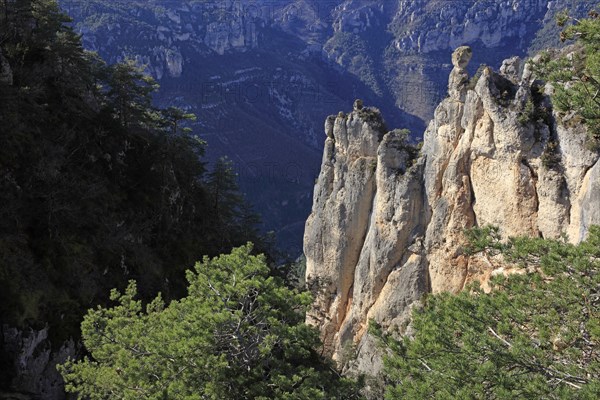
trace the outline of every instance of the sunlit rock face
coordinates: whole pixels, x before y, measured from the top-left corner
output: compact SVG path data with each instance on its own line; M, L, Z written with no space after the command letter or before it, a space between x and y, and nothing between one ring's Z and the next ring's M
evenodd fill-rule
M600 224L600 194L598 153L588 150L585 145L586 130L584 126L570 123L553 111L549 98L541 95L529 69L517 57L504 62L501 74L486 67L475 82L465 71L472 52L469 47L459 47L453 55L447 98L440 103L424 135L424 144L417 159L411 152L398 131L382 132L379 113L369 108L327 118L326 139L321 171L316 185L312 213L306 224L304 248L307 259L307 281L317 297L307 321L320 328L325 351L346 366L348 349L355 348L358 358L351 367L364 372L376 371L382 365L374 341L367 332L369 321L374 320L387 329L406 330L411 308L426 292L459 291L475 279L485 286L494 268L484 257L466 255L464 230L476 226L497 225L503 238L518 235L552 238L567 234L573 243L582 240L591 224ZM537 111L534 115L525 109L528 102Z

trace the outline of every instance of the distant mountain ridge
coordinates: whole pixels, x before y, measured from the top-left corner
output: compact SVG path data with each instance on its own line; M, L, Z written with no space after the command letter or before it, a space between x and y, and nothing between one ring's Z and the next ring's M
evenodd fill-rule
M526 55L530 48L553 42L553 15L564 6L580 14L586 12L590 2L578 0L555 2L544 0L477 1L447 0L334 0L328 1L306 0L149 1L63 0L62 7L73 17L76 30L82 33L84 44L110 62L117 62L130 57L147 66L147 71L160 81L162 88L156 99L159 104L187 107L199 117L197 130L208 142L214 156L227 155L237 164L243 187L266 221L266 228L275 230L281 237L281 243L295 254L300 252L301 225L310 207L310 192L319 167L321 122L325 116L347 108L356 97L383 110L390 125L409 128L416 139L420 137L437 104L445 96L447 75L450 71L449 56L456 45L469 44L475 52L471 73L482 63L498 67L503 59L513 55Z
M584 236L590 224L600 222L598 154L583 148L585 128L534 116L548 105L515 57L505 62L498 73L487 67L468 86L464 47L453 64L448 94L434 113L421 150L410 145L408 133L387 127L419 126L419 119L396 109L389 72L381 62L394 38L389 25L401 2L316 1L120 2L88 0L70 8L88 46L116 62L131 57L147 65L163 87L155 102L163 106L176 105L199 115L196 132L207 141L213 159L227 153L236 163L243 187L292 254L296 249L316 184L314 210L307 226L307 266L311 283L325 284L309 317L321 325L327 351L339 358L350 339L359 344L359 370L374 367L373 343L364 335L367 319L373 317L386 328L402 325L413 301L428 291L459 289L472 280L491 273L484 260L464 257L460 234L465 227L486 223L503 224L502 236L518 233L557 237L565 225L575 241ZM135 277L148 297L164 287L166 298L178 298L183 270L203 254L223 251L236 243L260 240L250 223L256 219L237 195L225 162L220 174L205 173L203 142L183 134L177 112L150 107L149 84L132 66L107 67L80 47L79 37L63 27L52 0L5 1L0 7L24 6L18 10L0 13L0 50L0 126L6 137L2 150L2 201L0 269L2 308L0 363L0 384L28 391L17 398L64 398L55 364L80 351L72 340L81 312L106 298L109 289ZM451 65L442 48L426 53L420 48L404 50L410 76L434 79L441 70L436 60ZM542 45L552 21L547 12L538 22L544 27L530 39L533 47ZM357 106L349 114L338 112L358 96L382 110ZM233 213L223 212L218 200L229 186ZM429 97L415 85L405 87L408 101ZM263 19L250 13L253 3L270 9ZM325 122L325 152L321 159L322 115L332 114ZM418 69L423 60L433 60L430 68ZM509 207L515 217L507 218L503 207Z
M295 255L300 254L302 227L311 204L311 190L318 172L320 153L318 141L322 118L327 114L336 112L352 99L360 95L377 104L376 95L369 96L369 89L356 78L326 61L299 38L273 27L270 18L280 16L285 21L286 9L274 9L254 17L252 9L238 9L234 2L111 2L90 0L76 3L63 2L63 8L75 18L75 28L82 33L86 48L98 51L108 62L118 62L130 57L147 66L147 71L160 81L161 89L155 100L159 105L178 105L198 115L196 130L207 142L213 158L227 154L236 164L242 188L264 218L267 230L277 230L282 245ZM398 115L384 103L379 103L382 108Z

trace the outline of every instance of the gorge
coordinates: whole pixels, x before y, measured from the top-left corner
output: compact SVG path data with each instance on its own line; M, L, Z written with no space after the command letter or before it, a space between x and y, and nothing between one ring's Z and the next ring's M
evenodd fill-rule
M160 292L170 305L184 298L186 270L203 257L224 254L247 242L255 242L255 252L266 252L265 279L294 291L305 283L295 275L303 265L285 266L278 260L298 257L303 236L307 285L314 298L305 321L318 328L324 346L317 348L317 334L303 323L309 293L301 293L302 305L291 307L299 325L315 337L309 355L341 380L356 373L376 374L383 367L377 339L368 332L371 320L389 334L412 335L411 312L431 294L460 292L476 281L488 291L491 277L514 272L484 254L471 255L465 233L471 228L496 226L502 240L518 235L581 242L600 219L599 152L589 146L590 129L576 112L560 112L552 100L553 87L540 80L526 55L556 43L554 18L563 2L513 0L500 2L437 0L352 0L130 1L60 1L75 21L66 22L54 0L16 0L4 2L0 32L0 127L7 140L0 155L2 212L0 223L0 344L0 398L63 399L65 386L56 366L71 357L80 361L89 349L79 329L85 311L110 305L109 291L136 279L143 304ZM574 15L586 15L590 2L568 0ZM236 283L235 274L218 265L220 284ZM159 81L161 90L151 95L154 84L140 73L141 67ZM324 115L343 110L326 118L324 150L320 132ZM258 218L245 198L263 215L264 225L258 226ZM336 361L343 374L329 367L329 356ZM269 254L278 244L284 256ZM272 338L262 330L254 339ZM555 52L568 55L573 46ZM227 154L234 163L219 162ZM343 111L355 99L353 111ZM121 375L109 367L112 379Z
M342 109L357 97L381 110L390 124L411 130L412 138L420 140L437 104L445 97L447 76L452 67L449 57L456 46L469 44L475 51L469 70L472 75L482 63L498 69L503 59L527 54L559 43L553 16L567 6L574 15L585 15L591 5L588 1L511 0L507 1L419 0L303 0L151 1L61 0L62 8L74 19L73 26L80 33L85 47L98 53L111 64L131 57L162 85L154 100L160 105L183 107L199 116L194 128L209 143L211 161L225 155L235 162L242 188L263 218L265 229L276 232L279 245L296 258L301 252L302 228L310 209L312 187L319 170L321 121L324 116Z

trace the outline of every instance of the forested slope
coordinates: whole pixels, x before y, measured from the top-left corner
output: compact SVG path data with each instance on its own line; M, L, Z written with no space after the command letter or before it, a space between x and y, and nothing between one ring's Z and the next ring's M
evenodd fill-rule
M204 142L184 126L193 116L177 109L157 109L151 105L151 94L157 85L129 62L108 66L95 55L82 49L79 37L64 23L68 21L52 0L19 0L0 4L0 204L0 324L4 331L9 327L41 329L48 324L51 345L57 345L69 337L77 337L84 310L106 301L111 287L124 288L129 279L137 279L142 298L154 297L159 290L168 298L181 297L185 288L183 271L204 255L217 255L250 240L260 243L256 228L257 218L238 191L232 164L226 160L219 161L212 171L207 171L203 162ZM13 354L5 347L2 354L0 386L8 386L13 376Z

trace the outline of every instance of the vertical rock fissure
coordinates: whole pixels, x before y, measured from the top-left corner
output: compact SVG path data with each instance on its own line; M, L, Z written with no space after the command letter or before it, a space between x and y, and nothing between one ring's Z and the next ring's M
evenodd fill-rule
M353 298L353 293L356 277L355 279L356 269L358 264L368 235L370 231L373 215L374 205L377 198L377 187L376 180L373 175L374 185L374 189L372 190L371 203L369 211L366 215L366 223L361 224L359 225L364 227L358 243L360 244L356 247L356 252L353 258L349 261L349 265L353 265L350 281L352 282L348 289L344 300L340 308L342 312L339 316L337 330L339 331L341 326L345 323L349 313L349 303Z

